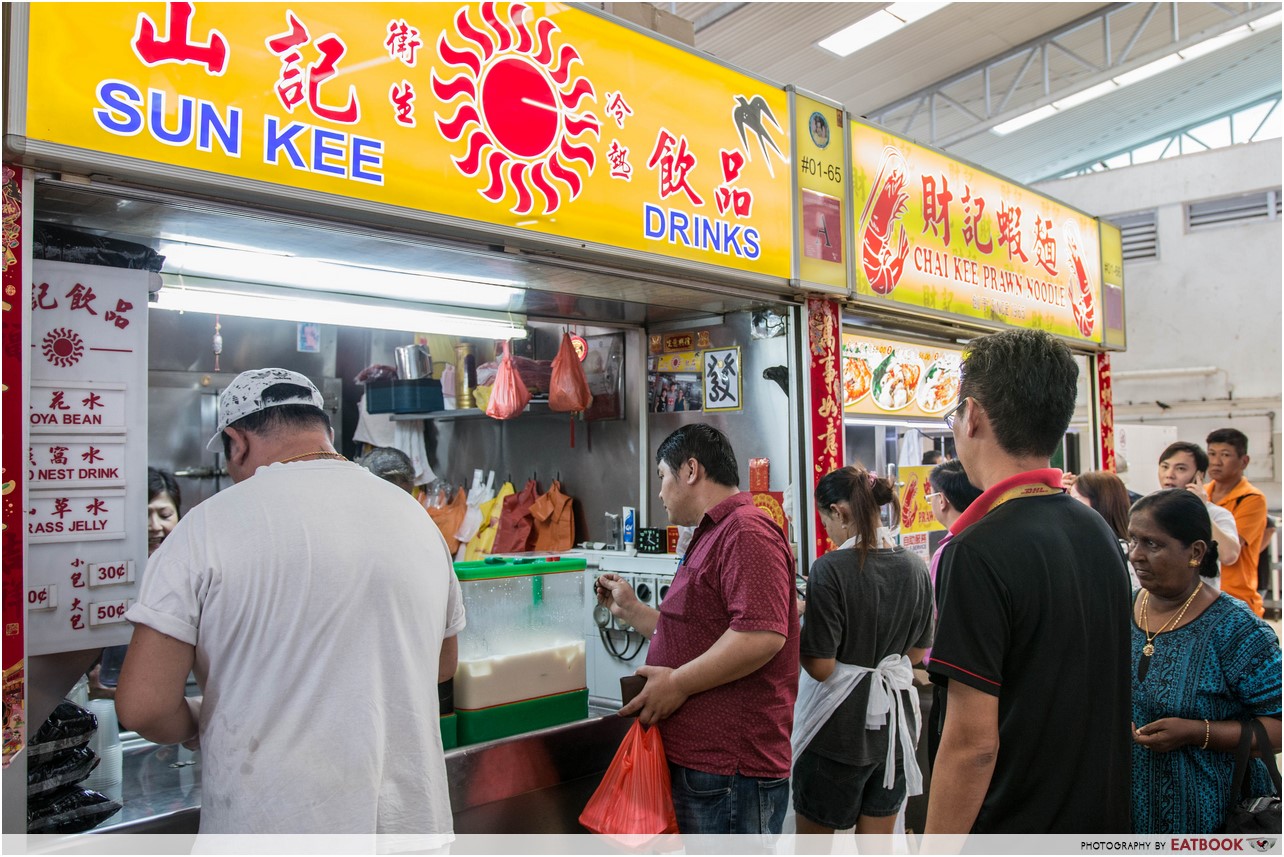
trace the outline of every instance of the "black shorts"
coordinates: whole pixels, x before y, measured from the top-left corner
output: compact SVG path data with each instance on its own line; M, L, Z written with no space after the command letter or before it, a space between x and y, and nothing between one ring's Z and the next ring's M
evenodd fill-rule
M892 789L884 789L885 763L881 762L868 765L852 765L831 760L805 750L795 761L792 780L793 804L796 813L817 824L837 830L855 827L858 816L883 817L897 815L906 797L906 783L903 768L898 768Z

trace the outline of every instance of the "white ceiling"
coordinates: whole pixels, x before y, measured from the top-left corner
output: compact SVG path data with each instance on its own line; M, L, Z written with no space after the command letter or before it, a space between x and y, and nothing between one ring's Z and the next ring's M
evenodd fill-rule
M887 3L654 3L659 8L694 22L696 48L745 71L822 95L905 136L934 145L1018 181L1035 181L1149 141L1281 91L1280 25L1161 74L1001 138L990 130L993 125L1222 32L1280 10L1280 3L1025 3L957 2L843 59L817 46L816 42L888 5Z

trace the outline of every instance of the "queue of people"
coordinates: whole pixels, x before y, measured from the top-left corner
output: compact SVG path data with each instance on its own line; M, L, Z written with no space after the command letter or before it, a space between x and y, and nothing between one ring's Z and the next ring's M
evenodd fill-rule
M729 513L748 502L737 494L725 439L707 425L679 430L717 441L657 455L662 495L673 522L698 527L669 596L658 611L643 605L616 574L598 578L598 602L652 638L646 689L620 711L659 727L669 753L680 830L693 833L781 832L781 754L787 754L798 832L887 832L917 778L912 749L921 732L904 674L921 657L935 688L928 738L933 758L925 833L1210 833L1220 830L1233 793L1230 782L1242 722L1259 718L1271 746L1256 746L1250 781L1254 795L1274 790L1261 759L1280 747L1280 646L1274 633L1246 604L1197 581L1215 571L1226 505L1253 507L1253 493L1234 483L1200 497L1179 483L1130 507L1127 490L1114 474L1085 475L1077 486L1048 464L1074 412L1078 370L1067 348L1045 333L1024 331L988 335L971 343L963 364L960 404L948 417L958 459L937 464L929 476L933 512L949 528L929 570L878 536L879 509L896 501L887 481L851 466L820 479L814 496L828 535L838 547L811 566L804 609L790 611L792 563L763 532L754 533L747 557ZM795 637L789 613L802 614L795 672L803 676L792 727L793 747L783 747L781 713L795 686L785 681ZM1176 464L1197 453L1181 446L1165 452L1160 478L1183 479ZM765 767L756 753L769 746L776 763ZM747 634L763 628L760 648L748 646ZM1210 441L1234 446L1238 439L1217 432ZM1234 461L1213 476L1229 484Z
M1259 717L1271 746L1253 746L1259 757L1280 747L1280 646L1256 605L1233 596L1244 575L1222 555L1226 511L1237 526L1238 559L1258 554L1265 499L1242 478L1247 443L1232 429L1210 435L1209 484L1201 497L1188 486L1205 465L1196 446L1166 449L1159 472L1174 485L1134 504L1124 523L1100 501L1114 484L1084 475L1071 496L1050 461L1074 411L1078 369L1067 347L1042 331L1008 331L973 340L963 362L959 406L946 416L958 458L935 465L929 477L932 511L949 529L930 567L880 534L880 512L897 501L891 482L859 467L844 467L820 479L814 497L834 549L812 564L804 614L795 603L795 559L783 532L740 490L736 456L725 435L705 423L682 425L660 444L654 459L669 522L695 530L660 609L644 604L620 575L603 573L594 585L598 603L650 639L642 690L619 711L661 731L669 763L675 813L682 833L781 833L791 796L799 833L889 833L907 797L925 788L914 754L922 732L910 666L924 663L935 692L927 739L934 748L925 833L1213 833L1225 815L1241 722ZM159 543L129 617L136 627L116 695L121 723L158 742L199 744L205 754L201 832L379 832L451 837L451 817L434 684L454 672L453 639L466 621L441 531L399 484L404 466L393 458L366 461L374 475L338 454L320 394L306 377L282 369L242 372L222 396L212 447L222 446L235 485L189 512ZM1249 780L1258 795L1272 788L1259 758ZM184 698L183 683L195 669L204 697ZM1205 582L1221 566L1224 593Z

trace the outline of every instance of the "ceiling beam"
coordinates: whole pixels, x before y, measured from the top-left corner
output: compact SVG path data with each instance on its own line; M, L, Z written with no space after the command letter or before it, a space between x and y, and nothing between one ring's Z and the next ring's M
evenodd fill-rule
M1195 31L1193 23L1184 30L1176 11L1177 3L1114 3L923 89L865 114L868 119L942 149L976 136L1009 119L1095 85L1185 47L1253 21L1279 9L1277 3L1250 2L1231 9L1220 3L1199 4L1204 10L1213 9L1221 15L1217 23ZM919 107L925 102L933 106L940 99L973 118L967 124L937 122L933 109L925 117ZM1051 48L1081 64L1089 73L1068 77L1050 70L1048 56ZM1079 55L1087 44L1083 38L1085 29L1097 38L1106 64L1100 67ZM1042 85L1034 86L1022 82L1035 59L1041 60ZM1160 41L1149 26L1163 10L1172 13L1160 19L1172 25ZM1121 12L1145 9L1141 21L1134 25ZM1006 91L996 104L991 103L990 87L996 83ZM1012 81L1005 85L1012 63L1023 57L1023 63ZM1127 38L1117 57L1112 57L1112 41ZM1136 56L1132 54L1144 34L1147 39L1147 48ZM1073 33L1078 38L1069 45L1061 41Z

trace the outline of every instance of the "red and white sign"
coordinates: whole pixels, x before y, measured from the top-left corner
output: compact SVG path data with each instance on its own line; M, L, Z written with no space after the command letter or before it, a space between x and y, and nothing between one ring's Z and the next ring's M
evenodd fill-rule
M125 491L113 489L101 490L74 489L65 491L31 491L27 524L29 544L125 538Z
M135 596L136 571L146 559L147 451L147 295L153 274L145 271L41 261L29 273L31 332L25 348L30 378L25 416L25 460L16 460L29 487L22 506L27 515L22 527L28 551L24 592L53 586L62 593L51 608L27 612L27 651L32 656L128 643L131 629L120 622L115 609L98 614L89 594L106 596L114 606Z
M48 584L28 590L26 602L28 611L55 609L58 605L57 590L57 584Z
M104 602L96 602L90 603L88 613L90 626L125 623L125 613L132 602L131 598L122 599Z
M30 486L37 489L73 484L78 487L111 487L125 484L125 437L94 438L36 435L28 447L28 478Z
M124 432L127 424L126 391L124 384L92 383L64 383L32 380L29 421L32 433L57 431L95 434Z
M130 583L135 581L135 564L133 560L122 560L113 562L88 563L88 586L92 588Z

